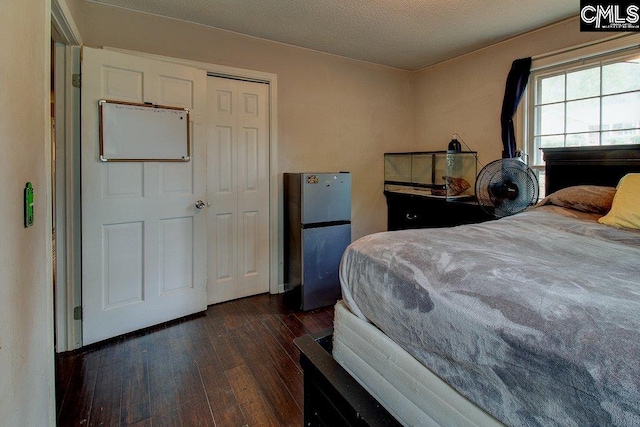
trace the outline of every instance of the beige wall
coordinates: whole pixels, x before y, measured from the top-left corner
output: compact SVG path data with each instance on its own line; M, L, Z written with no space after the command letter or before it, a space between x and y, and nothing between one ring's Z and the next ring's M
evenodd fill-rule
M279 172L310 170L316 171L347 170L353 172L353 239L386 229L386 205L383 195L383 153L391 151L444 149L453 132L460 134L464 141L480 153L480 160L484 163L499 157L502 149L499 118L506 77L513 59L556 50L601 37L598 33L580 33L577 19L572 19L414 73L370 64L179 21L84 1L78 24L85 44L92 47L107 46L278 74L278 158Z
M0 259L0 424L8 426L45 426L54 424L53 323L53 311L50 240L50 224L49 159L46 153L50 148L48 126L49 38L50 6L47 0L4 0L0 9L0 43L3 59L0 63L0 80L2 84L0 95L0 186L0 239L2 243ZM27 181L33 182L35 190L35 222L33 227L26 229L23 225L23 190Z
M279 172L347 170L353 173L353 238L386 229L386 205L383 195L383 153L388 150L412 149L412 128L410 76L408 72L361 62L188 23L91 3L84 3L80 29L85 44L92 47L108 46L278 74L278 158Z
M353 238L386 229L386 206L382 192L383 171L382 154L388 151L444 149L454 132L478 152L483 164L500 157L502 148L499 118L507 73L514 59L548 52L607 36L599 33L580 33L577 17L414 73L378 66L206 27L93 3L85 1L80 27L85 43L93 47L109 46L278 74L279 152L279 172L309 170L348 170L353 172Z
M500 121L500 116L506 79L513 60L520 58L552 52L563 48L577 45L607 36L612 33L580 33L578 17L562 22L428 68L415 73L412 77L415 146L421 149L445 149L453 133L458 133L471 148L479 152L480 161L485 164L501 157L502 147Z

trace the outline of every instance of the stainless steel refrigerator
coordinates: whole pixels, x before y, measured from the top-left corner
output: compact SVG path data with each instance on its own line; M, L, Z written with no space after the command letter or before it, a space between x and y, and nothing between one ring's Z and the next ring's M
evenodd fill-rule
M284 173L284 197L285 211L284 216L285 244L285 298L289 304L306 311L333 304L341 297L339 278L339 264L345 249L351 242L351 175L347 172L336 173Z

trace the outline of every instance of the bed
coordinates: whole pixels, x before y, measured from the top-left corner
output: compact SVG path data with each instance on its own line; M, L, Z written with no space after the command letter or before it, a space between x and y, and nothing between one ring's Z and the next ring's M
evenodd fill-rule
M640 247L640 231L604 226L596 221L603 214L553 200L547 205L498 221L446 229L382 233L362 238L349 247L340 266L344 300L337 305L329 357L313 346L330 341L327 337L307 337L298 341L305 374L305 420L307 425L367 425L600 425L640 425ZM637 145L601 148L545 150L547 194L579 184L614 186L627 172L640 172L640 150Z

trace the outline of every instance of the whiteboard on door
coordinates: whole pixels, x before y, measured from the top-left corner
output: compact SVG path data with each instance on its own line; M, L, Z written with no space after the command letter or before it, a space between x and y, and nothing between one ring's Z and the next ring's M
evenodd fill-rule
M190 161L189 126L189 110L185 108L105 100L99 100L100 160L104 162L114 162L165 161L186 162Z

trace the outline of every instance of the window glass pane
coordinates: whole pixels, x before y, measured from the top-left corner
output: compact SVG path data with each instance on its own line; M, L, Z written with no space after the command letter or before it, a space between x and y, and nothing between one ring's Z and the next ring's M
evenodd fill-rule
M567 102L566 107L566 132L573 132L600 131L599 97L594 99L588 99L584 100Z
M545 172L544 170L537 170L535 171L536 173L538 178L539 186L539 199L541 199L545 197L546 196L545 185L546 187Z
M538 146L539 147L545 148L550 147L563 147L564 145L564 136L562 135L558 135L554 136L549 136L537 138L540 142Z
M539 149L541 145L541 137L535 137L533 144L533 149L528 154L528 165L539 165L544 164L543 160L543 156L541 150Z
M600 67L592 68L568 73L566 82L567 88L567 100L591 97L600 95Z
M564 100L565 88L564 86L565 82L565 74L556 76L540 78L539 82L538 91L538 104L543 104L562 101Z
M564 133L564 104L552 104L547 106L536 107L536 135L547 135L551 134Z
M564 135L555 135L557 136L536 137L534 141L535 146L533 152L532 164L537 165L544 164L542 157L542 151L538 148L555 147L564 147Z
M603 132L602 135L602 145L613 145L636 144L640 144L640 131L636 129L634 130Z
M640 63L630 60L623 62L605 65L602 67L603 94L609 94L632 91L635 90L640 90Z
M568 134L566 137L566 146L595 146L600 145L599 136L599 132L594 132L590 133Z
M616 130L634 128L640 127L640 92L608 96L602 98L602 117L603 125L602 130Z

